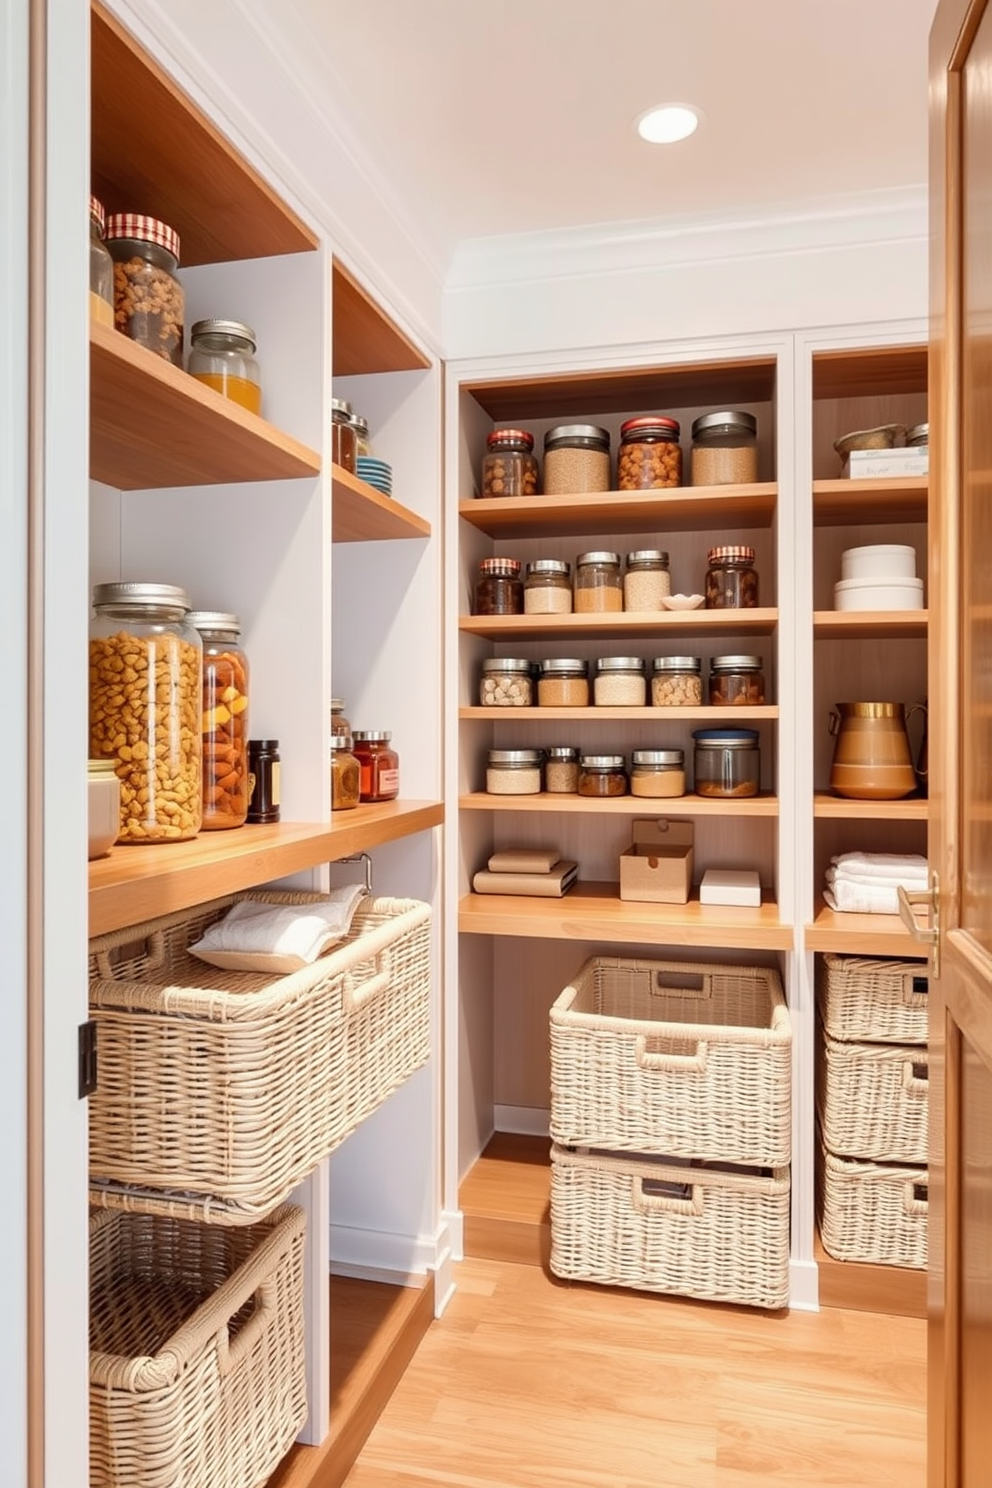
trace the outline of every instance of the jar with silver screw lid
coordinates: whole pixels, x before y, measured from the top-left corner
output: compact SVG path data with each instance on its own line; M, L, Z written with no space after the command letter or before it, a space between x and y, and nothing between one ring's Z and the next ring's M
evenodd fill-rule
M630 791L633 796L657 798L684 796L686 788L686 777L683 749L634 750L632 754L630 778Z
M191 342L187 369L194 378L254 413L260 413L262 396L259 366L255 356L256 339L254 330L245 323L222 319L204 319L194 323L190 331Z
M624 754L599 755L585 754L580 756L578 794L583 797L608 798L627 795L628 785Z
M544 438L544 491L546 495L590 494L610 491L610 436L608 431L598 426L585 424L562 424L549 429Z
M652 664L651 693L652 705L656 707L699 707L702 703L701 658L692 656L655 657Z
M637 657L623 656L600 658L597 664L597 671L594 681L594 702L596 706L629 707L642 707L646 702L645 662Z
M578 789L579 769L579 750L571 746L552 746L546 750L545 769L545 790L552 794L576 794Z
M203 650L202 681L203 796L202 829L223 829L241 826L247 818L251 793L248 763L249 710L249 670L247 657L241 642L241 624L238 615L216 611L191 611L187 619L200 633Z
M544 707L587 707L590 700L590 690L588 676L588 663L581 658L555 658L542 660L537 685L537 705Z
M753 415L740 411L720 411L699 416L692 424L691 485L698 486L754 483L758 478L757 422Z
M574 610L578 613L594 613L621 612L623 608L623 586L619 553L606 550L593 550L577 555L574 588Z
M628 553L623 582L623 606L625 611L658 612L664 608L663 599L671 595L671 581L669 567L669 553L659 550L637 550Z
M527 563L524 584L524 614L551 614L570 613L572 609L572 591L570 563L562 560L548 559L538 559Z
M713 657L710 664L709 691L709 703L716 706L755 706L765 704L765 691L761 657L753 655L726 655Z
M535 749L489 750L486 777L486 793L509 795L531 795L541 793L541 777L542 751Z
M530 661L522 658L488 658L482 662L482 675L480 685L480 705L486 707L529 707L533 701L533 681Z

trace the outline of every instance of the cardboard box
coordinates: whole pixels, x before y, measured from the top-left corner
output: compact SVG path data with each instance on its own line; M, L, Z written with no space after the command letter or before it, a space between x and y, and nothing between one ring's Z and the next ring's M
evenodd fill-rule
M730 905L759 907L761 902L761 892L758 872L751 870L735 870L710 868L705 871L701 880L699 898L701 904Z
M929 447L911 447L879 450L851 451L843 467L843 476L847 478L895 478L909 476L926 476L929 472Z
M633 821L632 845L620 855L620 898L624 900L659 903L683 904L688 901L693 878L694 826L691 821L677 821L665 818L638 818Z

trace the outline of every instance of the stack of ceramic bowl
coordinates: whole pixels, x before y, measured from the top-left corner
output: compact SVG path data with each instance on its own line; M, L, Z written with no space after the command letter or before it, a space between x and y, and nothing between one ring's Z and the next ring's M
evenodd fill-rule
M358 455L356 462L356 472L359 478L385 495L392 496L392 474L391 465L386 461L370 456Z
M858 547L843 551L841 579L835 585L835 609L840 610L907 610L923 608L923 580L916 577L916 551L911 545L881 544Z

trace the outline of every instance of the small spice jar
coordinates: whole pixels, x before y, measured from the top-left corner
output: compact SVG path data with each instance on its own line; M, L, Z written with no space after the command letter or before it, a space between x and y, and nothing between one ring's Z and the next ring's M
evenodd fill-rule
M622 424L620 431L621 441L617 459L617 484L620 491L672 488L682 485L682 453L680 445L680 426L677 420L661 416L631 418Z
M648 750L633 750L630 777L630 792L633 796L657 798L684 796L686 787L686 779L683 749Z
M754 568L755 549L748 546L727 545L710 548L707 558L708 568L705 585L705 608L756 608L759 602L758 575Z
M330 704L331 711L330 720L330 731L332 739L339 738L346 741L346 747L350 750L352 743L352 728L349 720L345 715L345 704L343 699L332 696Z
M352 474L356 473L357 442L355 429L352 422L353 412L351 404L346 400L332 397L330 401L332 421L331 436L332 462Z
M482 616L520 614L524 612L524 589L520 578L521 562L512 558L493 557L480 560L474 595L474 613Z
M590 701L590 689L588 677L588 662L577 658L554 658L541 661L537 685L537 702L540 707L587 707Z
M623 608L623 585L619 553L597 550L579 554L576 560L573 605L576 613L592 613L621 612Z
M617 797L627 794L628 784L624 755L597 755L587 754L579 757L579 777L577 795L585 797Z
M486 793L505 795L531 795L541 793L541 773L542 751L534 749L489 750L486 777Z
M361 797L361 766L359 760L350 750L351 740L338 735L331 738L331 811L353 809L359 805Z
M623 606L625 611L658 612L664 608L662 600L671 594L671 581L669 567L669 553L658 550L637 550L627 554L627 563L623 581Z
M687 656L655 657L652 664L651 700L653 707L699 707L702 702L701 660L697 657Z
M579 424L564 424L549 429L544 438L544 492L548 495L585 494L607 492L610 488L610 437L608 431L595 425Z
M533 682L530 660L516 658L489 658L483 662L480 686L480 705L488 707L529 707L533 702Z
M123 334L179 367L183 366L184 292L178 278L179 256L179 236L171 227L151 217L129 212L112 213L106 223L105 241L114 263L114 324Z
M552 746L546 751L545 768L545 791L552 794L576 794L578 789L579 771L579 750L571 746Z
M89 287L90 291L89 304L91 319L109 327L114 325L114 268L113 261L104 241L105 215L103 206L95 196L89 196Z
M254 330L246 324L232 320L206 319L195 322L190 331L191 345L186 369L193 377L257 415L261 410L261 380L258 362L255 357L256 339Z
M515 497L536 495L538 488L538 462L533 452L534 438L530 431L509 428L492 431L487 437L487 448L482 464L482 497Z
M644 706L646 702L645 663L640 658L627 656L599 658L594 684L594 702L595 706L630 707Z
M721 411L703 415L694 420L692 425L691 484L697 486L752 483L758 480L757 420L746 412Z
M752 655L713 656L710 666L709 689L709 703L716 706L744 706L765 704L765 691L761 657Z
M349 420L355 432L355 439L356 457L367 457L372 454L368 421L363 416L353 412Z
M527 563L524 585L524 614L553 614L570 613L572 609L572 589L570 563L561 560L549 559L538 559Z
M395 799L399 793L399 755L390 747L391 733L387 731L374 731L362 730L353 732L352 752L360 765L360 801L365 802L381 802Z
M907 447L917 448L928 447L929 441L929 422L923 422L906 429L905 442Z
M699 796L728 798L756 796L758 792L760 780L760 754L757 731L745 729L706 729L693 731L695 792Z
M248 749L249 772L251 791L247 820L250 824L269 824L279 822L281 814L281 764L278 740L274 739L249 740Z
M203 796L202 829L221 829L241 826L247 818L251 790L248 761L249 673L247 657L241 643L240 618L233 613L193 610L187 618L200 634L202 642L202 696Z

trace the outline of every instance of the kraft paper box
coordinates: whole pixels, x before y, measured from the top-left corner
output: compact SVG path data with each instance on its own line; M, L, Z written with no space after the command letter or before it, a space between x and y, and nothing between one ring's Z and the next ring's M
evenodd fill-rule
M694 836L694 823L663 818L638 818L633 821L632 845L620 855L620 898L624 900L661 903L683 904L688 901L693 878Z

